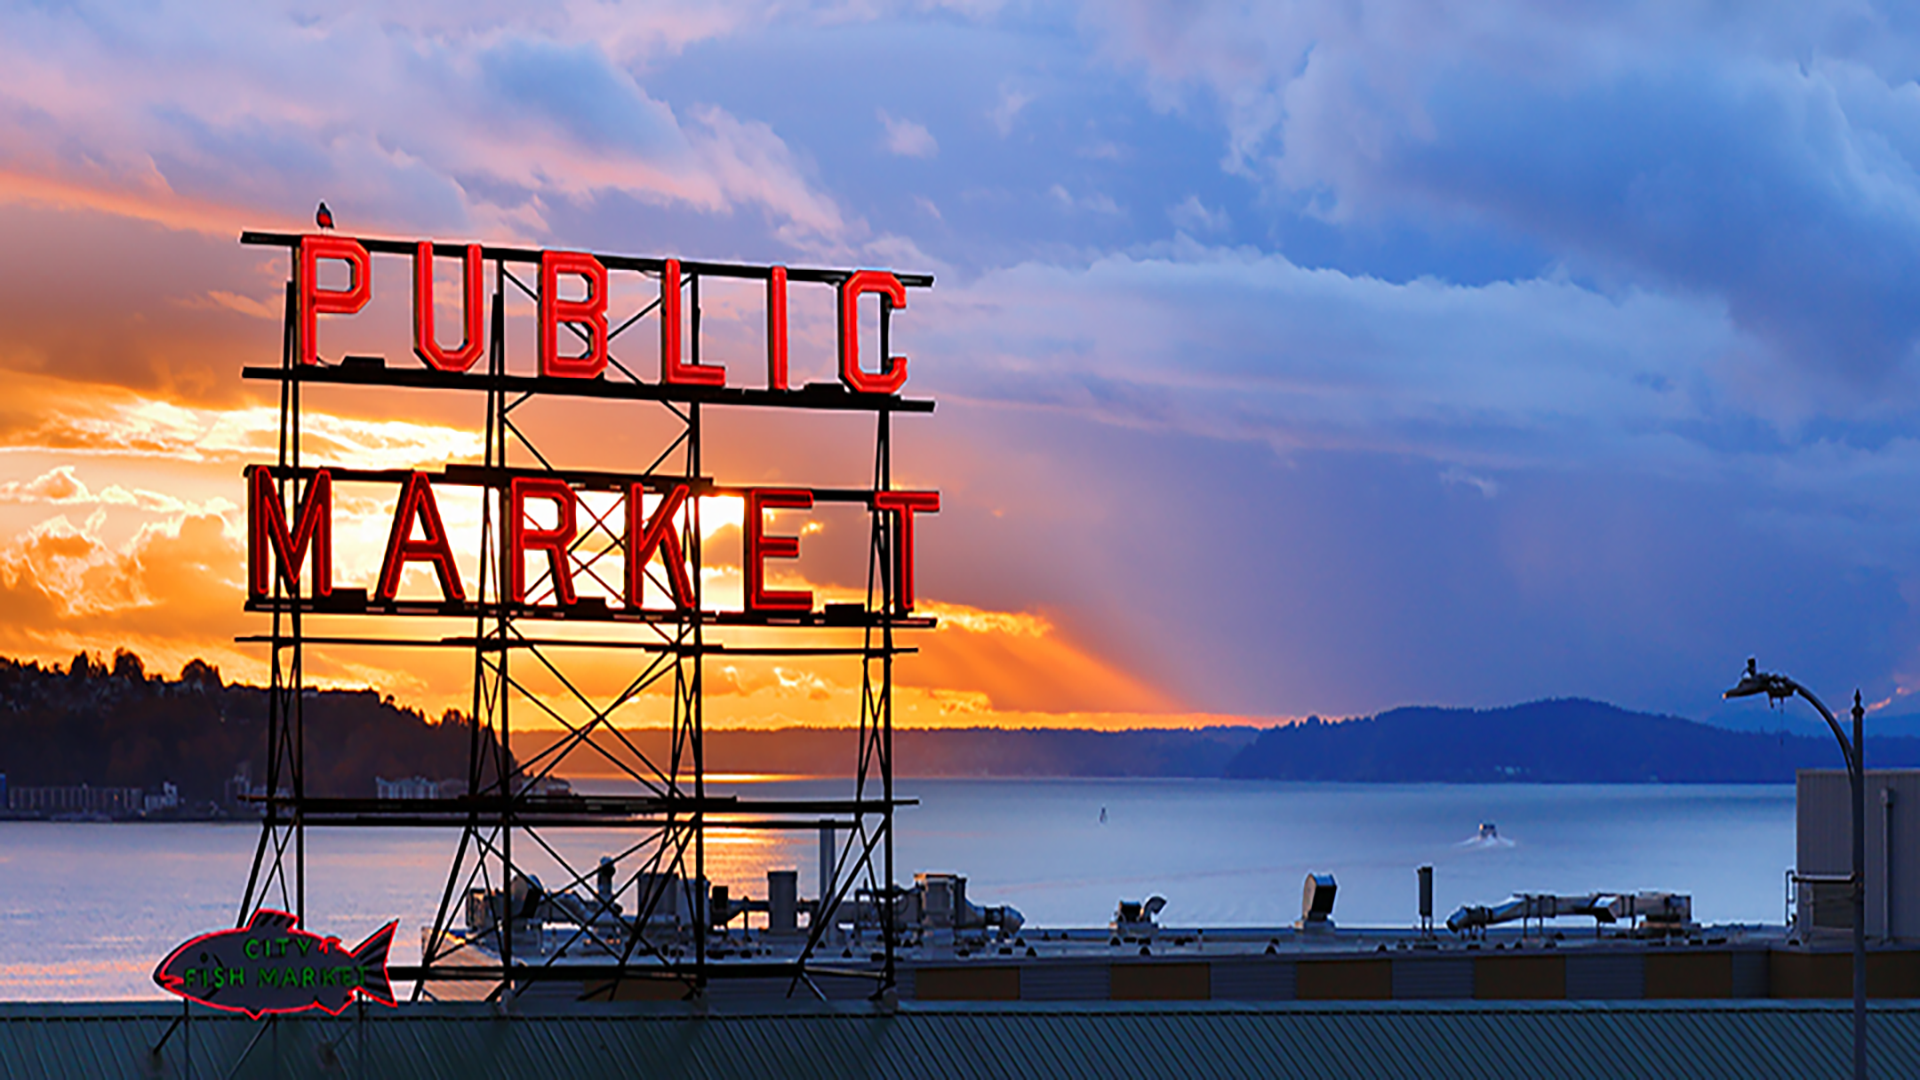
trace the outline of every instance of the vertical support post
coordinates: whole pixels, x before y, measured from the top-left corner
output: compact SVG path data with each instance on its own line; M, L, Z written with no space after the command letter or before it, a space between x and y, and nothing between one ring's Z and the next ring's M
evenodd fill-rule
M1852 769L1852 867L1854 1062L1856 1079L1863 1080L1867 1076L1866 1015L1867 977L1865 939L1865 787L1863 721L1865 712L1860 693L1857 689L1851 713L1853 722Z
M514 991L513 976L512 842L515 769L510 736L510 620L504 589L496 587L490 592L495 611L494 703L496 772L499 782L500 816L498 822L502 870L500 884L501 910L498 922L501 944L502 980L497 992L503 1005L508 1003ZM507 469L510 424L505 389L497 390L495 441L491 448L496 469ZM508 505L504 480L484 491L484 513L500 519L502 537L509 527L504 518ZM505 374L504 326L502 344L495 360L496 376ZM483 616L490 584L483 576L478 592ZM504 321L504 283L496 295L496 309ZM504 557L496 563L495 573L503 580L506 573ZM503 262L497 266L503 283L506 273Z
M304 766L304 646L302 613L298 602L300 589L297 582L287 586L287 595L294 601L289 617L292 634L291 685L283 688L292 705L292 729L287 749L293 809L292 829L295 852L294 912L303 926L307 921L305 881L304 813L305 809ZM291 430L281 447L281 464L292 468L294 475L283 483L299 494L298 470L301 463L303 398L301 384L296 381L287 384L291 407L289 415L283 414L283 430ZM277 798L277 790L270 793L270 798Z
M1431 937L1433 920L1433 894L1434 868L1430 865L1423 865L1417 868L1419 929L1422 937Z
M283 617L277 603L272 614L266 748L267 806L253 862L235 925L245 926L255 907L256 895L263 900L273 875L279 871L284 891L280 846L276 837L275 797L284 701L282 681ZM288 372L295 370L297 342L297 289L298 259L293 272L285 286L284 297L282 370ZM280 420L276 464L286 464L289 413L294 401L292 379L281 381ZM275 600L285 595L281 575L272 577ZM273 862L263 881L261 873L271 847ZM276 497L282 489L276 484Z
M834 824L829 820L822 820L819 825L818 858L819 901L816 910L816 919L824 924L830 925L832 913L829 908L835 885L835 858L837 846Z
M498 613L496 618L498 651L495 660L498 690L495 703L500 754L500 814L499 827L502 874L500 887L502 896L502 981L499 1000L507 1005L515 989L512 975L515 913L512 900L514 878L513 849L514 806L519 794L515 789L520 774L511 746L511 687L509 665L511 650L508 646L510 633L508 607L504 592L496 591L493 598ZM508 505L504 482L488 491L488 497L504 513ZM503 437L502 456L504 466L505 448Z
M1880 793L1883 823L1882 851L1883 855L1883 877L1882 882L1883 914L1882 940L1890 943L1896 938L1895 915L1894 867L1896 848L1894 842L1894 813L1895 793L1892 787L1883 787Z
M290 756L296 874L296 898L295 913L301 925L305 926L309 918L306 906L305 856L304 717L304 653L303 616L298 601L299 589L297 585L290 590L295 602L290 617L293 636L292 685L290 689L294 720ZM293 406L292 416L291 463L297 477L289 482L299 494L298 470L301 460L301 419L303 410L301 387L295 382L292 386Z
M884 882L881 921L883 932L884 976L881 989L884 994L896 987L895 867L894 826L894 792L892 758L892 670L894 658L894 619L900 608L901 583L894 574L901 538L890 515L882 514L878 523L883 530L885 546L881 562L884 586L882 596L883 657L880 714L877 719L883 803L882 811ZM891 491L891 410L883 407L878 414L877 448L880 465L878 488ZM891 354L890 332L892 297L881 294L879 335L881 363L886 364Z
M692 894L695 947L695 993L704 998L708 985L707 939L712 913L708 910L709 890L705 872L705 831L704 688L702 683L704 664L704 621L701 584L699 499L693 501L694 525L693 549L695 553L692 581L695 603L691 613L693 642L692 681L688 714L690 748L693 759L695 808L690 820L694 833L694 882L682 892ZM703 432L701 402L693 401L688 403L688 436L687 459L690 479L701 476ZM702 361L702 316L700 300L700 276L696 273L687 275L691 313L690 339L691 361L696 366Z

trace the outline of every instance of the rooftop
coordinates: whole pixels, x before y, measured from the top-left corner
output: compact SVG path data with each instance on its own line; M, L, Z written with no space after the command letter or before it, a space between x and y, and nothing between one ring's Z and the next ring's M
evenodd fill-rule
M485 1005L432 1004L265 1021L195 1009L191 1020L168 1031L183 1009L170 1003L0 1004L0 1075L167 1078L184 1075L190 1050L193 1076L336 1078L634 1077L1071 1077L1358 1076L1606 1078L1658 1076L1795 1078L1841 1074L1850 1058L1850 1011L1846 1002L1736 1002L1530 1003L1047 1004L961 1005L904 1004L889 1012L863 1004L784 1006L725 1012L680 1004L577 1005L549 1010L523 1005L508 1017ZM1874 1005L1870 1033L1874 1075L1913 1075L1920 1070L1920 1001ZM165 1037L157 1062L149 1053Z

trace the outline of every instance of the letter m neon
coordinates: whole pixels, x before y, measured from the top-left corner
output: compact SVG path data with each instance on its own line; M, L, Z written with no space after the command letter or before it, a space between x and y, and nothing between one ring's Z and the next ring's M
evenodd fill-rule
M312 551L313 596L325 597L331 594L331 478L329 470L316 470L297 509L297 523L291 531L271 470L263 465L249 469L249 593L253 598L265 598L271 593L273 584L269 558L274 558L289 590L298 593L300 565Z

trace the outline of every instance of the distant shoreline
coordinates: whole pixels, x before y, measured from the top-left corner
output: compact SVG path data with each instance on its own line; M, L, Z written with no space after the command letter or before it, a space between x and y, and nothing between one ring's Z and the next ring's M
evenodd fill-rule
M896 782L1078 783L1091 784L1133 783L1242 784L1311 787L1380 788L1384 789L1416 787L1506 789L1539 788L1757 788L1793 786L1793 779L1715 780L1550 780L1506 779L1457 781L1435 780L1356 780L1207 776L1066 775L947 775L896 776ZM0 814L0 824L89 825L135 825L206 824L228 826L257 826L260 818L213 815L148 817L59 816ZM738 781L745 783L833 782L853 780L851 775L780 776L776 779ZM618 776L601 774L575 777L586 784L622 779Z
M1112 730L1089 728L896 728L893 732L893 774L903 780L1252 779L1362 783L1545 784L1790 784L1799 769L1837 767L1835 747L1821 735L1736 730L1579 699L1557 699L1493 709L1410 707L1334 722ZM110 669L79 656L67 672L0 659L0 810L19 816L137 819L158 809L160 820L247 820L264 789L267 691L221 680L217 671L195 661L176 680L149 676L129 653ZM465 790L475 731L457 712L432 720L370 690L320 690L305 701L305 794L359 799L396 796L400 787L420 798ZM845 778L860 749L857 728L794 727L749 729L726 727L704 734L704 762L709 783L749 783L774 777ZM623 727L592 764L602 780L628 768L635 779L659 773L658 764L676 759L673 731L659 727ZM1880 767L1920 767L1920 740L1890 721L1867 741L1867 762ZM511 755L520 762L545 761L568 733L557 729L517 732Z
M54 815L0 814L0 823L89 824L180 824L184 823L203 824L259 824L260 819L225 815L206 815L151 817L141 815L119 816L89 815Z

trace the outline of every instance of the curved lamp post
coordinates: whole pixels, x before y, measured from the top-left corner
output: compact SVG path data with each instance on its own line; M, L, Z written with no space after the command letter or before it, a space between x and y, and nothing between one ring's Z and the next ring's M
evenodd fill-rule
M1866 968L1864 914L1864 793L1863 722L1865 710L1857 689L1851 711L1853 733L1850 741L1836 718L1812 692L1785 675L1757 671L1755 659L1749 658L1744 676L1736 686L1723 692L1725 699L1765 694L1773 704L1797 694L1818 710L1839 743L1848 769L1852 800L1852 867L1850 887L1852 910L1853 946L1854 1074L1857 1080L1866 1078Z

